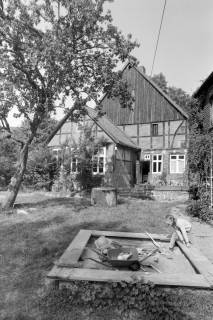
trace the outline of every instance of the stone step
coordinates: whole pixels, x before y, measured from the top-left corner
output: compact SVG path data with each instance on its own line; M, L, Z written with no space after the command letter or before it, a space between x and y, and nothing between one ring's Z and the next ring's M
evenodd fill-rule
M135 190L134 188L130 190L128 189L118 190L118 194L123 197L126 197L130 196L128 197L139 198L144 199L149 198L153 195L152 194L150 190Z

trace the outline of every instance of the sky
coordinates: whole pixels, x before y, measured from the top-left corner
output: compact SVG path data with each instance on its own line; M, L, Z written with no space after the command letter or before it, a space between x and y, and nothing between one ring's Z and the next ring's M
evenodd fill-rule
M213 70L213 0L167 0L155 64L153 74L157 74L161 72L165 75L169 85L179 87L191 94L200 86L202 82ZM135 49L133 53L137 58L141 65L145 66L147 74L150 75L156 42L161 19L162 12L165 0L114 0L114 2L107 5L111 10L114 22L124 34L132 33L133 39L136 39L140 44L140 48Z
M169 86L173 86L181 88L188 93L191 94L200 86L202 82L213 70L213 0L167 0L167 1L154 68L153 74L159 74L161 71L165 76ZM165 0L114 0L114 2L110 2L105 6L112 11L113 22L125 35L131 33L134 39L141 45L133 51L140 64L146 68L147 75L150 75L158 32L160 24L162 12ZM13 125L18 125L17 120L13 120L11 114L9 122Z

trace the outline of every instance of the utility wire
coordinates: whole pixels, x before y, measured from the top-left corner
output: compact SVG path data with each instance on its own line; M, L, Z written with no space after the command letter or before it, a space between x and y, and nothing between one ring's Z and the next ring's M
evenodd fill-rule
M154 67L155 60L158 46L160 35L163 21L165 10L167 2L167 0L165 0L163 9L161 19L161 21L158 33L157 41L155 49L153 61L152 65L151 72L150 76L152 76L153 71Z

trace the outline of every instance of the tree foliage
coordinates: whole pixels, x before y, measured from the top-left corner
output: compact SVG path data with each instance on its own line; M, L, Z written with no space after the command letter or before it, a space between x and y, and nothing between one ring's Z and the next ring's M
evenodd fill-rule
M212 137L205 125L204 117L205 117L204 111L202 107L202 101L194 99L185 92L182 89L168 86L165 76L161 73L152 77L152 80L174 101L180 106L186 110L189 116L189 143L187 156L188 176L189 188L191 191L191 202L186 210L191 214L204 220L208 220L211 218L212 214L210 207L210 175L211 159ZM196 200L193 199L195 195L193 190L196 190Z
M105 1L101 0L95 1L89 0L73 1L38 1L34 0L27 2L20 0L6 1L5 7L0 16L0 41L1 66L0 78L4 89L1 93L6 96L1 103L1 117L5 120L8 111L13 105L11 101L19 108L16 116L23 115L28 121L32 129L36 130L46 113L55 111L57 106L63 106L68 95L72 97L74 101L78 99L83 99L85 103L90 100L97 102L99 94L104 91L110 93L111 89L120 78L120 74L115 71L118 61L127 59L131 50L135 47L136 43L131 41L131 35L126 40L118 29L112 25L112 18L109 12L104 14L103 6ZM58 5L61 9L60 14L57 9ZM10 94L10 101L7 95Z
M17 159L18 145L14 142L11 143L10 139L4 139L0 144L0 188L5 188L9 183L11 178L15 172L16 168L15 167Z
M16 173L10 186L12 194L4 206L12 206L25 171L29 148L43 120L59 108L63 108L66 114L63 121L59 123L57 128L50 133L49 137L53 136L60 126L65 122L68 117L72 119L79 119L84 112L84 106L91 101L97 104L101 93L121 95L124 85L121 79L121 73L116 71L118 61L131 60L134 64L135 60L130 54L137 44L132 40L129 34L126 39L122 34L112 23L112 18L110 12L105 12L104 3L108 0L73 0L69 1L63 0L31 0L27 1L19 0L4 0L4 7L0 9L0 53L1 57L0 66L0 109L1 131L7 131L11 138L19 142L21 146L21 150ZM24 139L18 139L11 130L7 120L8 114L15 105L17 110L14 116L18 117L23 116L27 122L30 130ZM130 94L124 97L123 106L127 106L126 99L130 99ZM73 103L66 104L68 97L72 99ZM117 89L112 93L112 87Z
M188 153L188 157L189 183L191 187L197 190L196 195L196 201L192 200L187 209L189 213L200 218L204 220L209 220L212 216L210 205L210 175L211 159L212 137L208 129L204 124L205 123L204 118L205 116L204 111L199 100L192 99L190 104L188 105L189 115L189 123L190 135Z
M55 176L56 178L58 168L56 160L53 156L51 151L48 148L41 145L37 145L36 147L29 152L29 156L26 171L24 177L23 183L25 187L39 190L40 189L44 189L50 191L54 182Z
M196 180L197 184L202 184L207 182L209 177L210 171L210 160L211 144L212 138L204 124L204 111L200 104L199 100L192 99L188 107L189 111L189 123L190 135L188 155L189 172L193 181L193 174L197 175L196 176Z

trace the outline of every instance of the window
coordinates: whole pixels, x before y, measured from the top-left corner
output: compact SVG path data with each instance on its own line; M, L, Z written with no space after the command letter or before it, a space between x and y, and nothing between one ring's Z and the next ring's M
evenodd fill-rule
M61 155L61 151L62 152L61 148L56 148L52 150L53 157L54 157L58 162Z
M183 173L185 170L185 155L170 155L170 173Z
M104 147L100 148L99 148L95 155L94 153L93 160L93 174L104 174L105 172L105 166L106 152L106 148Z
M78 173L79 171L79 162L77 158L75 157L74 156L71 160L71 173Z
M162 155L153 155L152 160L152 172L155 173L161 173L162 169Z
M152 134L153 136L157 136L158 134L158 124L152 124Z

